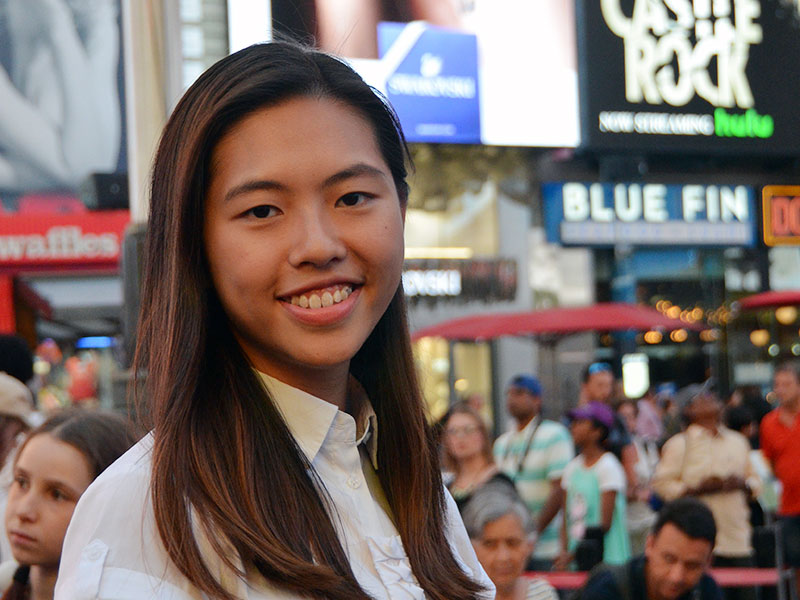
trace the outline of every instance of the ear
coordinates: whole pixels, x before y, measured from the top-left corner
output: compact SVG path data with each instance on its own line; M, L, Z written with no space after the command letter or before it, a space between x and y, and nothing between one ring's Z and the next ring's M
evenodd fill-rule
M649 533L646 538L644 553L646 558L649 559L653 553L655 548L655 539L653 534Z

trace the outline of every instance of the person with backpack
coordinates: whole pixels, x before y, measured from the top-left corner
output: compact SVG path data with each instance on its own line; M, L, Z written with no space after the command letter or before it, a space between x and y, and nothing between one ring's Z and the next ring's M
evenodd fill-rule
M694 498L685 497L665 504L661 510L650 534L647 539L643 556L636 557L621 565L598 564L591 572L585 586L573 596L573 600L722 600L722 590L706 571L711 563L716 536L716 526L713 515L706 505Z

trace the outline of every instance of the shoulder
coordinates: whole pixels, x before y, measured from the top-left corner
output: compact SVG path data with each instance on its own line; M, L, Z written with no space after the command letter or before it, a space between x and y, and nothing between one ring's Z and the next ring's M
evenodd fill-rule
M19 565L16 561L12 560L0 563L0 594L11 586L14 574Z
M624 470L619 460L610 451L603 454L594 467L601 490L618 490L616 491L624 490L626 481Z
M537 437L540 433L544 437L551 437L560 439L565 438L571 439L568 429L561 423L548 419L544 419L541 423Z
M701 600L722 600L724 596L721 588L711 575L705 572L702 576L697 588L699 591Z
M740 446L742 450L746 451L749 455L750 448L750 444L747 438L742 434L736 431L723 426L722 425L719 429L725 439Z
M525 600L558 600L558 595L554 588L546 581L542 579L535 578L529 580L528 586L526 592Z
M566 465L564 469L562 477L562 481L567 481L572 474L578 469L583 468L583 457L579 454L570 460Z
M581 600L603 600L618 599L622 597L620 588L618 584L617 577L612 571L607 568L603 568L591 573L580 593L577 597Z
M502 433L495 441L493 445L495 453L499 448L503 448L510 444L513 433L509 431Z

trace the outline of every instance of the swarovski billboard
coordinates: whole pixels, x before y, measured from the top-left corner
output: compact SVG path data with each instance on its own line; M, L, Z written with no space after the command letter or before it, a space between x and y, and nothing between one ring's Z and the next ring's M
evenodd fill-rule
M595 150L699 152L800 155L800 113L795 109L800 90L800 5L792 0L578 0L581 117L584 146Z

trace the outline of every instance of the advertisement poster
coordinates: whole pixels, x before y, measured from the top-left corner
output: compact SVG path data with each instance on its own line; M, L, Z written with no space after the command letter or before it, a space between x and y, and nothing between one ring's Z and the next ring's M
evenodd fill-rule
M578 7L582 140L585 147L595 150L644 151L655 148L661 151L757 155L797 155L800 151L800 114L796 109L800 86L800 5L794 0L578 0Z
M557 147L577 147L579 137L574 3L562 0L410 0L395 2L384 0L308 0L302 1L272 0L273 32L307 41L313 40L319 48L347 59L367 82L389 98L399 114L408 141L416 142L480 143L490 145Z
M89 175L125 172L119 0L4 0L0 5L0 159L0 212L16 212L20 204L26 206L26 196L35 195L36 211L44 210L49 194L57 195L55 212L64 212L71 196L76 201L77 188Z

